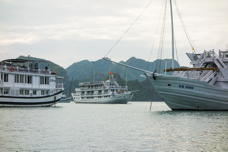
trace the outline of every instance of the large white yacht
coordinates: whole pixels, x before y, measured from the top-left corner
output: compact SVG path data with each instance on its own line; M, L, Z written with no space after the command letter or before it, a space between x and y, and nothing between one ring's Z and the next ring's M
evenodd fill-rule
M128 103L128 101L132 99L133 95L132 96L132 92L128 91L128 90L127 86L123 87L119 85L115 79L114 79L112 74L110 74L109 78L110 79L105 81L89 82L85 82L79 83L79 88L77 88L75 89L75 93L72 93L73 100L77 103L95 103L116 104L114 103L124 104Z
M62 77L57 76L54 72L50 71L47 66L43 69L40 69L39 61L30 59L12 59L4 60L0 62L0 106L49 106L53 105L60 100L62 96L63 88Z
M193 53L187 53L193 67L189 68L174 68L174 57L175 53L174 48L175 48L174 25L173 23L172 0L169 0L170 4L171 20L172 44L172 68L165 71L172 72L169 76L164 73L157 73L131 66L120 63L116 63L142 72L143 72L151 82L151 84L154 88L163 98L166 104L173 110L228 110L228 51L223 51L219 50L217 54L214 50L205 51L202 53L195 53L195 49L191 43L190 44L193 50ZM107 58L104 58L105 60L114 62ZM185 30L185 33L189 41L189 36L187 35Z
M187 53L193 67L191 68L182 68L170 69L166 71L173 71L172 75L168 75L153 73L145 73L150 79L152 85L155 89L164 99L167 105L173 110L228 110L228 51L219 51L219 54L216 54L214 50L206 51L202 53L198 54L194 53Z

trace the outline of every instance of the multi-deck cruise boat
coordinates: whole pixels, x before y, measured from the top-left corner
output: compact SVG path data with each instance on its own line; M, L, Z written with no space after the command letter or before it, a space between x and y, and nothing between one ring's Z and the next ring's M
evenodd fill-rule
M52 72L46 66L44 69L40 69L41 66L38 61L30 59L9 59L0 62L0 106L49 106L53 105L60 100L62 96L63 88L62 77L57 76L56 73Z
M104 81L92 82L87 82L79 83L79 87L81 88L75 88L75 93L72 93L73 100L77 103L93 103L112 104L118 103L120 104L124 104L128 103L128 101L132 99L132 92L128 91L128 90L127 86L124 87L120 86L114 79L112 74L109 79L109 80Z

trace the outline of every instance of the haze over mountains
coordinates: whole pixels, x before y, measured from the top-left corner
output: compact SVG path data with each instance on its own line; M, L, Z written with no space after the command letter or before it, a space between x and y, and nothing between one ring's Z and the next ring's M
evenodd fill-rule
M127 76L127 80L143 80L143 78L139 76L143 73L132 69L126 68L117 64L116 64L100 59L101 60L93 61L84 60L82 61L73 63L72 65L67 68L66 69L67 72L70 79L77 80L88 80L92 81L93 79L98 80L103 80L105 76L106 76L108 72L111 72L118 73L124 80ZM149 62L142 59L134 58L136 57L132 57L125 61L126 62L122 61L120 62L122 63L150 71L155 71L159 72L160 71L164 71L166 65L166 68L171 68L172 59L157 60L153 62ZM179 64L175 61L174 63L175 67L179 67Z
M70 97L71 92L74 91L75 87L78 87L78 83L84 81L98 81L107 79L108 72L113 72L117 80L120 84L125 84L127 80L129 90L138 90L133 99L138 101L153 100L158 100L160 99L151 86L147 79L141 76L142 72L120 66L120 65L109 62L102 59L95 61L84 60L79 62L75 62L66 69L50 61L43 59L25 56L21 56L17 58L24 59L28 59L38 60L42 66L48 66L51 70L56 72L60 76L64 77L64 82L65 94ZM165 68L171 68L172 59L155 60L154 62L149 62L142 59L134 58L136 57L132 57L125 61L120 62L132 66L150 71L163 72ZM175 67L180 67L177 61L174 62Z

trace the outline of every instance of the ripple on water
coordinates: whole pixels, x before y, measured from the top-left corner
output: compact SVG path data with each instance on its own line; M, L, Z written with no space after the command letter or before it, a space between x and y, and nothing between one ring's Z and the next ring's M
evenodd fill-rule
M178 112L169 110L165 104L161 103L153 103L152 111L149 111L150 103L145 103L132 103L125 105L112 105L72 104L59 104L55 107L45 108L0 108L0 151L59 151L63 152L74 151L124 151L140 151L144 152L171 151L228 151L228 112L198 112L184 111Z

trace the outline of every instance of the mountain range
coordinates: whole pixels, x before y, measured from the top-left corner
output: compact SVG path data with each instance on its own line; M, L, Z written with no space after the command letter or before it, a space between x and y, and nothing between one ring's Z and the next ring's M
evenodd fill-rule
M76 62L74 63L67 68L66 69L68 75L70 79L75 80L82 80L86 81L99 80L103 80L105 76L108 72L112 72L117 73L121 76L121 78L129 80L143 80L145 79L140 76L142 72L131 69L126 68L117 64L116 64L100 59L101 60L94 61L82 60L84 61ZM166 68L171 68L172 59L156 60L153 62L149 62L142 59L134 58L136 57L132 57L125 61L121 61L120 63L126 64L132 66L150 71L155 71L159 72L164 71L166 65ZM179 67L179 65L177 61L175 61L174 64L175 67Z
M60 76L64 77L64 84L65 92L66 96L70 96L71 94L78 85L79 82L87 81L91 81L106 80L108 72L113 72L117 80L120 84L127 83L129 90L137 90L137 93L135 93L133 100L139 101L160 100L160 98L155 92L146 78L142 76L142 72L131 69L129 69L114 63L106 61L102 59L95 61L84 60L79 62L74 63L65 69L62 67L50 61L43 59L33 57L29 56L20 56L17 58L24 59L28 59L39 60L39 62L43 67L48 66L51 70L56 72ZM165 69L171 68L172 59L162 59L164 60L158 59L153 62L149 62L138 58L132 57L125 61L119 62L125 64L132 66L150 71L155 72L164 72L164 68ZM175 61L174 64L175 67L179 67L178 61Z

